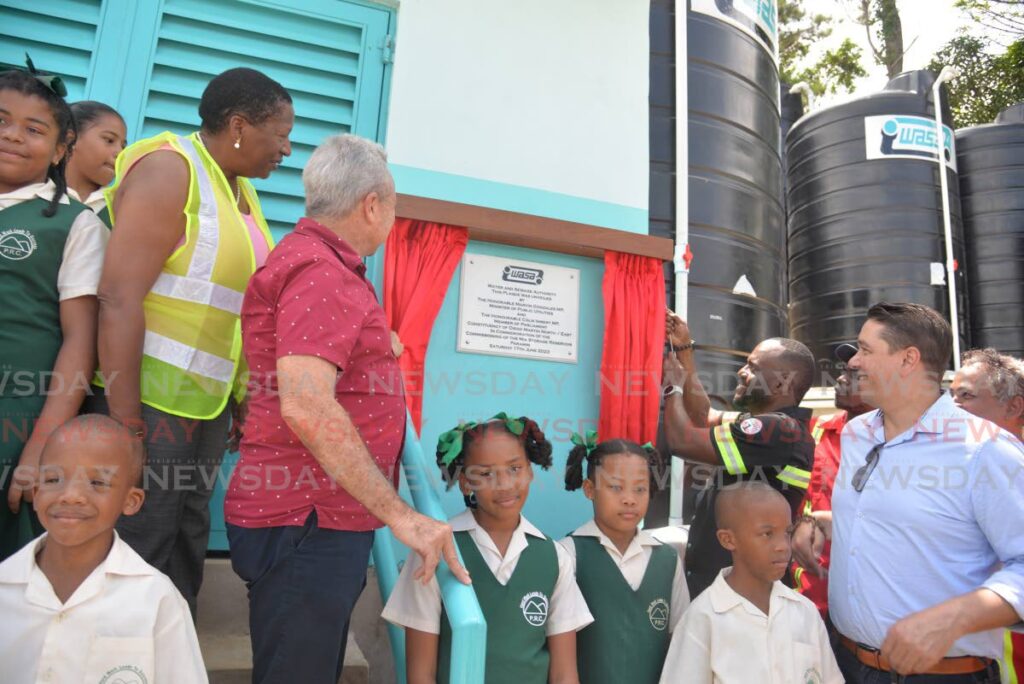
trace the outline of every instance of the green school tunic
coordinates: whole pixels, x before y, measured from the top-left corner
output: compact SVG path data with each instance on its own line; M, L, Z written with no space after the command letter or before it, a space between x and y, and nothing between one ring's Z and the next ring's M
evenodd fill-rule
M581 684L658 684L670 640L669 625L672 587L679 555L669 546L654 546L641 584L635 592L629 585L607 551L596 537L572 536L576 551L576 579L595 621L577 633L577 660Z
M528 546L523 551L507 584L502 586L489 568L467 530L454 533L467 570L473 578L473 587L487 623L485 678L486 684L545 684L548 679L550 657L545 627L550 603L558 577L558 560L553 540L526 536ZM448 684L450 679L451 631L446 614L442 613L437 674L438 684Z
M0 559L5 558L31 539L35 530L30 526L25 505L21 515L12 514L5 504L11 473L44 405L52 369L63 341L60 323L60 306L57 282L65 245L73 223L81 211L91 211L81 203L59 204L53 217L46 217L41 213L50 203L40 197L0 210L0 374L0 473L3 479L0 493L5 505L0 506Z

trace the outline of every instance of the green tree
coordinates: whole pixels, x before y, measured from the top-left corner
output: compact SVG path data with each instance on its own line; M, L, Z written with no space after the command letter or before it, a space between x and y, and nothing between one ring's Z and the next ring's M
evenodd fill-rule
M791 84L803 81L807 83L816 95L851 90L855 79L865 76L866 72L861 65L862 50L847 38L836 48L829 50L812 64L806 64L812 47L832 34L833 17L819 13L809 13L805 8L802 0L780 0L778 5L779 19L779 42L780 76L784 82Z
M890 79L903 71L903 58L905 53L903 39L901 18L895 0L857 0L859 10L857 21L865 27L870 48L877 64L885 68Z
M1011 43L1024 36L1024 0L957 0L955 6L965 12L974 24L984 32L990 42L994 42L1004 47L1009 47L1007 42Z
M992 122L998 113L1007 106L1024 101L1024 38L1016 40L1001 54L992 54L986 41L976 36L962 35L951 40L939 51L928 65L928 69L937 73L946 65L954 65L960 72L959 77L946 85L950 107L953 115L954 127L959 128Z

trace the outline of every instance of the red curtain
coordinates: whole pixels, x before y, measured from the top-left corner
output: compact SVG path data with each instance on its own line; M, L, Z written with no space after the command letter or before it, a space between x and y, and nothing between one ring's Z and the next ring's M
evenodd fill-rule
M624 438L641 443L656 441L657 433L663 346L665 337L665 287L662 262L654 258L608 251L605 255L605 271L603 285L605 324L600 385L600 412L598 434L601 440Z
M398 217L385 245L384 282L384 306L389 328L397 333L405 348L398 361L405 379L406 399L417 433L421 426L424 361L433 324L441 306L450 281L467 245L468 232L465 228Z

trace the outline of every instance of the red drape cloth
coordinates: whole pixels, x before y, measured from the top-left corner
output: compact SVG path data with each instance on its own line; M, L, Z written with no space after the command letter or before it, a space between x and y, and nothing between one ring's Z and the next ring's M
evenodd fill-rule
M656 442L657 435L666 304L662 262L656 258L606 251L603 290L605 317L604 342L601 366L600 393L599 439L627 438L639 443Z
M404 346L399 362L405 381L406 399L417 433L421 426L423 377L425 356L433 324L442 304L449 284L468 242L468 232L465 228L398 217L385 245L383 301L389 328L397 333Z

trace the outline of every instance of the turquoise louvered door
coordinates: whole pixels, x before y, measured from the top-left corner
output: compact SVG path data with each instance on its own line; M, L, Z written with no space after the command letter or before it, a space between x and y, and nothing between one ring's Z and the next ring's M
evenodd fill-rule
M293 97L296 116L292 155L269 179L255 181L266 216L278 240L303 213L302 169L316 145L329 135L347 131L378 140L385 73L385 49L392 14L388 10L332 0L310 0L285 3L248 1L164 0L159 16L144 98L137 116L136 137L145 137L164 130L189 131L199 126L198 103L202 92L211 77L231 67L246 66L257 69L283 84Z
M69 101L80 100L85 96L87 81L92 69L92 59L96 46L103 0L0 0L0 64L24 66L26 52L30 54L37 68L61 74L67 86Z

